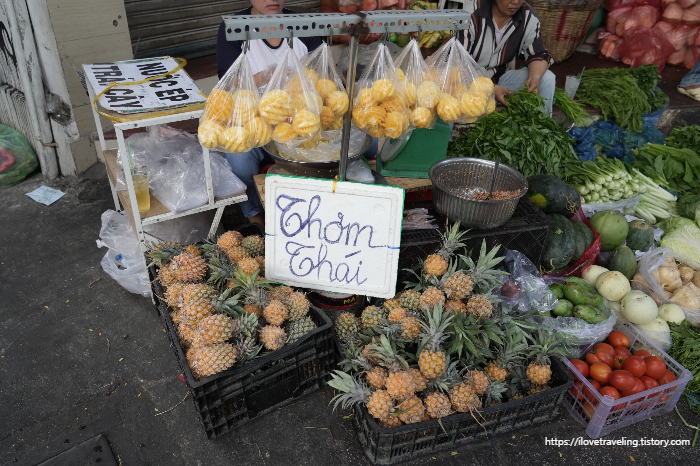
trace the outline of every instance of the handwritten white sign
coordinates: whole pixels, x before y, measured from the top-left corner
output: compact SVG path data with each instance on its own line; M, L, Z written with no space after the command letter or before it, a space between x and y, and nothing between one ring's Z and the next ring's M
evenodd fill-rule
M390 186L371 185L275 175L267 175L265 184L266 232L265 277L290 285L328 291L388 298L394 297L397 277L404 193L403 189Z
M186 72L182 69L174 73L136 86L117 86L109 90L99 98L99 103L103 108L121 113L129 113L149 111L156 109L164 109L199 103L206 101L206 97L200 94L200 90ZM83 65L87 79L97 95L113 82L119 83L137 82L150 77L161 75L177 68L178 62L172 58L161 57L145 59L106 63Z

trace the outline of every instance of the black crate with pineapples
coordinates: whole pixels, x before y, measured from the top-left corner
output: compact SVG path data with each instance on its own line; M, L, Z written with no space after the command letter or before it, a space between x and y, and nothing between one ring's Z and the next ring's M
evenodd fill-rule
M420 274L414 273L417 280L393 298L386 300L381 307L368 306L358 318L349 313L340 315L335 322L336 334L342 345L345 358L329 383L336 391L334 407L355 408L355 424L366 412L373 419L372 428L377 429L364 439L365 453L373 449L375 461L378 433L401 433L389 441L391 451L404 451L398 455L404 460L412 455L413 448L401 450L395 442L415 442L419 434L410 430L412 424L435 422L436 435L445 435L446 439L424 449L428 454L439 443L445 443L448 448L457 440L457 435L441 427L456 415L453 426L464 425L465 416L478 426L484 423L483 414L515 403L522 407L538 395L551 390L555 400L545 405L558 407L572 379L558 361L553 361L558 372L553 376L551 356L559 355L557 347L561 342L528 320L537 312L519 313L516 307L504 306L492 292L501 286L507 273L496 268L502 260L496 247L488 251L484 240L476 263L469 254L456 254L464 246L460 240L465 233L456 224L446 230L439 252L425 258ZM548 420L559 413L557 409L543 418Z

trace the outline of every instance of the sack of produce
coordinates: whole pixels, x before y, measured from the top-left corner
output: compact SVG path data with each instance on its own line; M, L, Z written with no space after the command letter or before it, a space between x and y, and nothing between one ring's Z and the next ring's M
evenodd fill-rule
M660 0L607 0L604 4L604 8L609 11L618 10L616 9L631 7L637 7L647 5L651 6L657 9L661 9L662 1Z
M694 0L681 0L677 2L664 2L662 14L662 17L664 21L671 23L700 24L700 5Z
M638 26L625 30L624 38L619 48L620 53L622 57L622 62L634 68L644 65L651 64L656 64L659 70L662 71L668 59L674 52L674 48L660 29Z
M399 78L403 81L410 112L410 120L412 125L417 128L433 128L437 117L435 99L425 97L431 94L425 90L438 89L437 83L431 79L427 66L421 54L419 45L416 39L412 39L403 51L394 61ZM421 98L417 99L418 89L421 89Z
M615 61L621 61L622 57L619 51L619 46L622 40L622 38L614 34L601 29L598 32L597 37L598 41L597 44L599 51L599 58Z
M282 145L290 148L299 146L305 149L311 149L317 146L320 140L321 124L320 114L323 108L323 100L317 89L315 84L291 48L288 48L277 66L260 99L259 108L261 119L273 127L271 138L278 146ZM337 84L327 79L327 90L331 90L331 84L337 89Z
M453 123L473 123L483 116L492 113L496 107L494 87L493 82L484 69L477 64L459 41L452 37L428 59L427 64L431 75L438 84L438 90L427 83L423 89L417 89L417 98L422 99L423 105L435 105L438 115L443 121Z
M271 140L272 129L265 119L260 118L259 108L259 97L247 55L243 52L217 84L208 97L205 109L201 118L198 133L199 141L207 148L230 153L244 153L249 151L253 148L267 144Z
M621 8L610 11L607 16L606 27L607 31L621 37L623 37L629 29L640 26L647 28L652 28L661 18L660 10L651 6L645 5L645 6Z
M352 112L352 121L358 129L369 134L373 137L387 137L395 139L408 131L411 127L409 113L408 100L404 86L399 77L388 49L384 44L379 44L370 64L365 68L361 77L357 83Z
M302 58L302 63L309 78L323 101L323 105L320 114L321 126L323 130L339 130L343 127L344 115L348 112L349 100L348 95L334 64L330 49L324 42L322 45L306 56Z
M39 164L36 154L24 135L9 126L0 125L0 188L6 188L15 185L19 183L36 169Z

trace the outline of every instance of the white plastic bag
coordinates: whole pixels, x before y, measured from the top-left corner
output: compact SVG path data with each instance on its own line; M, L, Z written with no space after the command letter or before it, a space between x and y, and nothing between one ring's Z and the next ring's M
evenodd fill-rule
M102 215L102 226L100 232L100 239L96 240L98 248L105 247L110 248L101 261L102 269L128 291L146 297L151 297L150 283L137 237L127 217L122 213L107 209Z
M342 137L342 131L338 130L322 131L320 139L317 146L309 149L305 149L301 146L290 148L282 144L276 144L279 154L286 159L304 162L319 162L336 161L340 160L340 153ZM366 134L358 130L352 125L349 146L349 154L358 154L362 149L366 139Z
M633 197L628 199L624 199L616 202L597 204L592 203L586 204L582 204L581 208L586 216L590 217L597 212L602 211L618 210L627 215L634 215L636 206L639 205L640 199L640 194Z
M402 223L402 231L420 229L434 229L438 227L433 216L429 214L428 208L418 208L414 209L405 210Z
M349 163L347 168L346 177L349 181L353 181L357 182L373 184L375 180L370 168L368 164L362 159L358 159Z

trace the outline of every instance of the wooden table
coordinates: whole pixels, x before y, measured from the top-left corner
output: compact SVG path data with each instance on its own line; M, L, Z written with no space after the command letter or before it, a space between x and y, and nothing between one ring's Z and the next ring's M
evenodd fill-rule
M304 176L312 178L318 178L333 179L338 173L337 169L333 170L300 169L296 166L277 163L272 166L268 172L270 174L281 174L297 176ZM410 192L424 190L429 188L433 185L429 179L390 177L385 177L388 184L394 186L403 188L406 192ZM265 205L265 174L254 175L254 182L263 206ZM372 170L376 170L376 160L370 160L369 164Z

